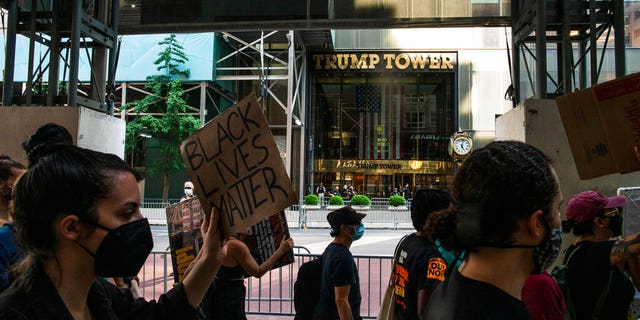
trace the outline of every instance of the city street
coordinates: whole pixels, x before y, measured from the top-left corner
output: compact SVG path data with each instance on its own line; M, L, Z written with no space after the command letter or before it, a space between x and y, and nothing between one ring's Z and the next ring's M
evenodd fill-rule
M380 296L383 292L382 283L388 276L390 267L388 258L374 258L378 256L391 256L399 239L413 230L367 229L362 239L353 243L351 250L354 255L363 257L358 259L360 264L361 288L365 288L364 302L362 312L376 311L379 306ZM261 280L253 279L247 285L253 294L267 298L261 302L254 301L247 305L247 312L256 312L259 307L262 312L271 308L283 308L284 312L293 308L290 302L292 283L295 279L295 273L301 261L297 261L292 267L284 268L272 274L265 275ZM165 254L153 255L148 261L145 268L142 272L141 278L144 289L143 294L147 299L156 299L165 289L164 277L162 273L163 265L168 262L169 272L171 271L170 261ZM332 239L329 234L330 229L289 229L296 246L307 248L311 254L321 254ZM154 251L161 252L168 250L169 244L167 227L162 225L155 225L151 227L154 240ZM248 319L287 319L291 316L261 315L248 315ZM171 288L173 281L171 276L166 284L167 289ZM276 302L269 302L268 297L274 297ZM280 296L284 298L281 302L277 302ZM306 253L302 248L300 253ZM280 288L273 291L273 288Z
M392 255L397 243L402 236L413 231L408 229L399 230L381 229L367 229L362 239L353 243L351 250L354 255ZM305 230L295 229L290 229L291 236L294 238L295 245L305 247L313 254L321 254L326 246L330 243L332 239L329 234L330 229L309 229ZM156 226L151 226L154 240L154 251L165 251L169 246L168 231L166 226Z

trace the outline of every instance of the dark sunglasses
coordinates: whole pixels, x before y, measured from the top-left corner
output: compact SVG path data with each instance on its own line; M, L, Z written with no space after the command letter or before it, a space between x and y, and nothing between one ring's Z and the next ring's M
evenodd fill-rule
M599 215L602 217L611 217L616 215L620 215L622 214L622 210L620 208L614 207L616 208L610 208L604 209L602 213Z

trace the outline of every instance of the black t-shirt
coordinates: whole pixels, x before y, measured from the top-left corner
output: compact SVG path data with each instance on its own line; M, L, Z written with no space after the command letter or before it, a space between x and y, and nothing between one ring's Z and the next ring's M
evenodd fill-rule
M592 314L599 298L605 287L612 271L612 278L607 297L601 308L599 319L617 319L622 320L626 319L629 307L634 295L634 287L629 278L617 268L610 264L610 255L614 241L603 241L599 242L583 242L577 247L573 245L568 248L566 255L567 259L571 253L578 248L572 256L568 263L567 280L569 284L570 297L575 309L577 319L592 319Z
M426 319L431 320L449 320L476 319L507 320L530 319L529 315L525 306L521 301L515 298L498 288L492 285L465 277L456 270L454 270L449 278L441 285L436 288L429 301Z
M406 187L403 189L404 197L405 198L407 199L411 197L411 192L410 188Z
M424 289L433 288L444 281L445 272L447 267L446 263L439 251L426 237L420 237L414 233L409 235L400 243L397 252L397 256L393 259L397 261L394 267L394 278L397 316L401 319L418 319L418 291Z
M323 254L323 267L322 284L320 294L320 298L316 307L314 319L338 319L338 314L335 299L335 287L347 285L351 285L348 298L349 304L351 308L353 319L361 319L360 314L361 296L359 284L359 277L358 270L351 252L345 246L335 243L331 243L326 249Z

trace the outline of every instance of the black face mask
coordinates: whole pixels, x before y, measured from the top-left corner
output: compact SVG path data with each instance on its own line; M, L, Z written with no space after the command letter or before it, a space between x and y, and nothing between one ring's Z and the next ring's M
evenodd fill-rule
M616 237L623 235L622 234L622 229L623 219L621 215L617 214L614 215L609 217L609 221L608 228L612 231L613 235L611 236Z
M95 254L91 252L85 247L79 244L82 248L95 258L94 264L96 274L101 277L135 277L144 264L153 247L153 239L148 220L145 218L119 226L118 228L112 229L107 228L99 224L92 224L108 232Z

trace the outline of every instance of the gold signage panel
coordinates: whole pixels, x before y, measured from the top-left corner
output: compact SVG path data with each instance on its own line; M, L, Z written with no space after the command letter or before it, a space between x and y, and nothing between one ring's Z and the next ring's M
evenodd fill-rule
M346 160L324 159L315 159L315 170L318 172L334 172L338 171L345 172L353 172L371 174L390 174L405 173L428 174L445 174L451 170L453 164L449 161L419 160Z
M383 72L387 71L412 72L423 72L427 71L440 72L455 72L457 63L457 52L350 52L346 53L320 53L311 55L311 61L312 71L370 71Z

